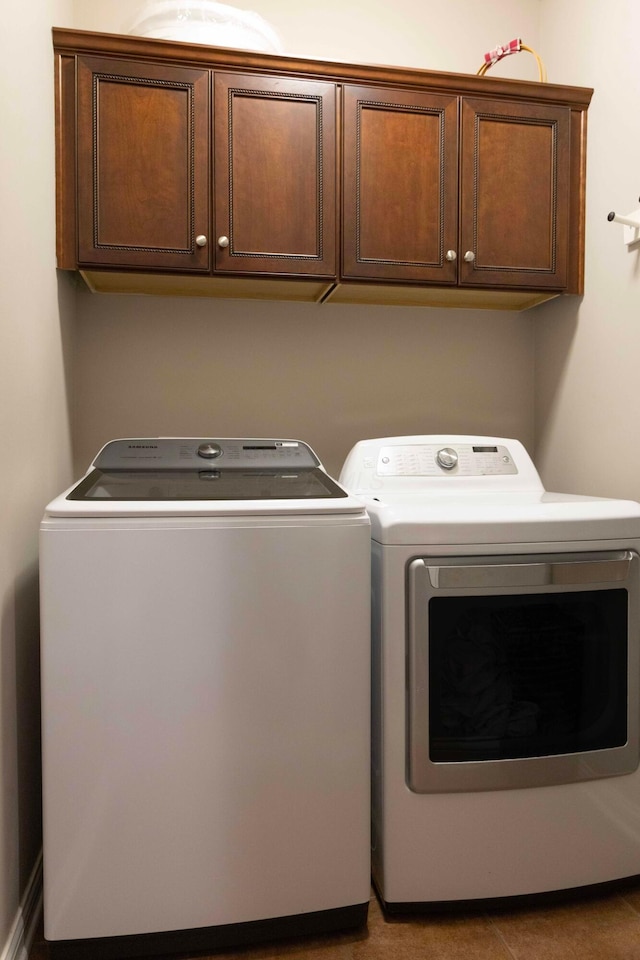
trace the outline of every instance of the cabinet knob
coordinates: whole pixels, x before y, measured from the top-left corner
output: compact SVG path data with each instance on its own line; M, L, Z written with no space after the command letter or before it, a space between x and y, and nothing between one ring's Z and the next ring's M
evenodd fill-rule
M229 238L226 236L220 236L217 242L219 247L221 248L225 248L229 246Z
M198 247L202 247L206 246L207 242L207 237L204 235L198 235L195 240L195 242Z
M469 250L465 252L464 257L465 261L470 263L474 261L475 259L475 254L474 252Z
M455 250L450 249L446 252L445 259L450 262L454 262L457 258L457 254Z

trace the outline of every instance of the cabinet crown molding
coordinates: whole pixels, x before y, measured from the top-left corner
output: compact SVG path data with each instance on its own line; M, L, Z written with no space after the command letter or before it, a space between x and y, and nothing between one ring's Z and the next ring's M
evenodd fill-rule
M379 83L385 85L399 85L457 94L499 96L558 104L587 109L593 94L592 88L517 80L492 76L480 77L476 74L466 74L380 64L365 64L277 55L175 41L52 27L54 51L58 54L77 54L121 57L130 57L140 61L150 61L222 69L249 70L265 74L290 74L301 77L315 77L336 82Z

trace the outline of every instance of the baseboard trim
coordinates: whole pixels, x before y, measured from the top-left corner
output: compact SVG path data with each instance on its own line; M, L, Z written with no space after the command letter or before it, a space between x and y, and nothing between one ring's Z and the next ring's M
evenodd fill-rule
M5 945L0 954L0 960L27 960L35 936L37 925L42 909L43 891L42 868L42 852L40 852L28 881L25 891L17 911Z

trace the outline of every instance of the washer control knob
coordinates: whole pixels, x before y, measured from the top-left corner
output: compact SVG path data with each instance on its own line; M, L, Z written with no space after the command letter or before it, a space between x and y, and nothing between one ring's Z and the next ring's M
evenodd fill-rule
M458 454L454 449L447 447L441 449L437 452L436 459L439 466L446 470L451 470L458 464Z
M209 442L205 442L200 444L197 451L199 456L208 459L214 459L220 457L222 453L222 449L217 443Z

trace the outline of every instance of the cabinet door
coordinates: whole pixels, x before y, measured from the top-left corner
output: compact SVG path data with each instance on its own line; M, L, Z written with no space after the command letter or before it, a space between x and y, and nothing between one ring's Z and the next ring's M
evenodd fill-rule
M342 272L344 277L456 283L457 215L458 100L453 96L347 85L344 89L343 261Z
M568 107L464 98L462 107L461 207L459 265L461 283L476 286L507 286L562 289L567 282L570 164L570 111Z
M217 271L284 275L335 276L336 139L335 126L335 85L331 83L250 75L216 74L214 106L215 169L214 174L216 255L214 264Z
M207 271L209 267L209 71L95 58L78 57L77 163L78 167L78 263L112 265L140 268Z

